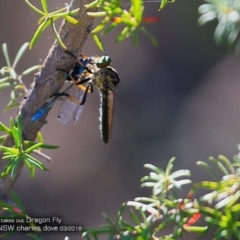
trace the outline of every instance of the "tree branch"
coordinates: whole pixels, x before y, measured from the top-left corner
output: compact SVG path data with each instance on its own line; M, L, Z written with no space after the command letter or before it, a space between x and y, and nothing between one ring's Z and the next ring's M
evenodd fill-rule
M65 54L63 49L55 42L51 48L42 66L42 68L35 76L35 78L30 90L27 94L19 109L23 119L23 139L27 140L34 141L37 133L43 125L47 116L47 114L38 121L34 122L30 120L34 113L44 105L51 94L55 93L60 90L64 83L63 73L61 71L57 71L56 68L69 69L74 65L75 59L68 54ZM72 52L77 56L79 55L89 33L88 29L93 24L93 18L86 15L86 10L84 6L92 1L90 0L72 0L70 6L70 10L80 8L80 11L76 17L81 24L77 26L64 21L63 22L59 30L61 38L67 47L68 50ZM20 173L23 163L19 168L15 177L11 178L10 176L0 179L0 200L6 198L13 187ZM11 147L15 144L11 136L7 136L3 143L4 146ZM8 162L7 160L0 160L0 173L6 168ZM4 155L0 152L1 159Z

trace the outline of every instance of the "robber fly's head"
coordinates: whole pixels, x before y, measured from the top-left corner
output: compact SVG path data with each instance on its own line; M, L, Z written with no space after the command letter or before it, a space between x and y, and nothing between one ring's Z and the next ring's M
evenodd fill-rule
M109 56L105 55L101 57L99 57L99 58L97 62L96 61L96 66L99 68L105 68L111 64L111 58Z

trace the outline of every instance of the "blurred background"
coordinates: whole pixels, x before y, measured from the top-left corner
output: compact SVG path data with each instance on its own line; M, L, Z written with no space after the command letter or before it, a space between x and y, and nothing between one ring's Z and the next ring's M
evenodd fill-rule
M164 169L171 157L176 156L175 169L192 169L192 178L196 181L211 177L195 163L199 160L207 161L208 157L223 154L230 158L237 153L236 144L240 142L240 105L240 76L239 59L225 47L216 47L213 38L216 21L200 28L197 23L198 16L197 8L204 2L182 0L169 5L162 12L158 11L159 3L147 3L145 16L160 16L159 22L145 27L157 39L160 45L158 48L152 46L149 40L141 34L138 46L134 48L130 39L118 44L114 44L117 32L112 33L102 38L108 53L112 59L112 66L117 69L121 80L116 92L113 131L109 144L105 145L101 140L98 126L99 106L99 96L97 92L89 96L80 119L76 124L62 125L56 118L60 103L56 104L48 116L47 123L41 130L46 143L61 146L57 150L45 152L54 160L50 163L42 161L52 172L37 171L35 179L29 180L29 172L24 168L14 189L21 199L29 215L37 217L60 216L67 225L80 225L90 228L105 223L100 213L104 212L115 219L122 203L139 196L150 195L150 191L140 188L140 178L148 174L148 170L143 168L143 164L150 163ZM37 26L38 15L31 10L23 1L2 0L0 8L0 45L6 41L12 60L22 44L30 40ZM39 38L40 40L32 50L25 53L17 68L19 73L29 67L43 62L54 40L51 29ZM50 233L42 236L46 239L63 239L68 235L71 240L82 239L79 233ZM102 54L90 37L81 53L85 55L98 55ZM0 112L2 112L9 99L9 89L0 94ZM9 118L16 115L17 109L0 115L0 121L9 125ZM65 0L50 0L49 6L50 12L64 5ZM29 239L26 235L19 233L7 239ZM29 76L24 81L29 87L34 77ZM0 54L0 67L4 66L4 58ZM39 1L31 0L33 4L39 5ZM190 189L186 185L185 192ZM192 239L192 235L185 238Z

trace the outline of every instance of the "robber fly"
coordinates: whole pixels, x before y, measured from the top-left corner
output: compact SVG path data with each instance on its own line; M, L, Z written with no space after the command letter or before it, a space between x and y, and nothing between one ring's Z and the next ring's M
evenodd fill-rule
M108 56L96 57L83 57L82 55L79 61L75 56L68 52L70 54L77 60L75 65L73 69L69 72L62 69L57 69L66 72L66 80L70 81L72 82L70 86L66 88L63 92L59 93L53 94L51 99L45 106L35 113L31 120L35 121L41 118L54 103L62 96L66 97L63 102L61 106L58 114L58 118L61 122L66 123L72 120L74 121L74 123L78 120L87 97L87 94L93 92L93 86L97 87L100 93L101 102L99 112L100 110L100 130L102 138L104 143L108 142L111 132L112 127L114 103L114 91L116 86L119 82L119 78L118 74L115 69L109 66L111 60Z

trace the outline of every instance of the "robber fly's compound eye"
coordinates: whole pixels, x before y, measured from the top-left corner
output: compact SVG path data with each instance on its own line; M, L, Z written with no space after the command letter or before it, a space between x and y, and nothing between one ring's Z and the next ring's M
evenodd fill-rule
M111 58L110 57L105 55L105 56L100 57L96 64L97 67L100 68L105 68L110 65L111 61Z

